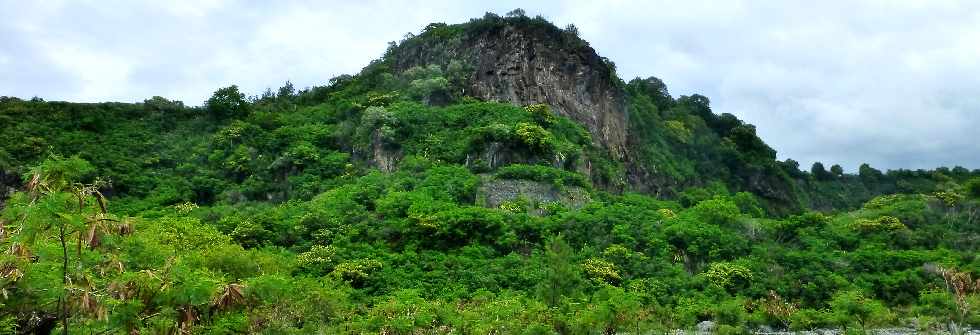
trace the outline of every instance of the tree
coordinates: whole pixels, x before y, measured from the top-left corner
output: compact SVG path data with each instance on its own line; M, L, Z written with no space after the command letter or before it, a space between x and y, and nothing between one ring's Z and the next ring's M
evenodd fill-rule
M150 99L146 99L143 104L145 110L150 111L155 111L169 114L182 110L184 106L183 102L174 100L174 101L169 100L165 98L159 96L155 96Z
M633 79L629 82L629 86L648 96L652 101L659 111L665 111L674 105L675 102L673 98L669 93L666 84L661 79L654 77L650 77L643 79L638 77Z
M856 322L860 327L862 331L866 330L868 326L873 326L882 324L890 319L890 314L887 308L880 302L871 298L866 297L860 291L850 290L836 293L830 302L830 306L834 314L834 318L840 326L844 328L846 332L848 326Z
M240 92L236 84L231 86L219 89L205 102L205 108L212 117L220 120L234 117L239 118L247 115L249 107L244 94Z
M800 170L800 164L795 160L791 159L787 159L783 162L779 162L784 171L792 177L795 178L804 178L806 174Z
M450 86L450 82L445 78L442 69L437 65L431 64L427 66L419 66L413 67L403 72L402 76L404 80L408 82L407 93L412 98L421 100L424 104L435 104L439 105L448 103L451 98L449 90Z
M879 170L872 167L866 163L860 165L858 172L859 177L864 183L869 184L874 183L878 181L883 177L883 173Z
M293 85L290 81L286 81L284 85L283 86L279 88L277 95L278 98L283 99L287 99L292 98L295 94L295 89Z
M681 96L676 102L677 105L685 107L690 113L698 116L705 120L710 126L713 122L711 122L717 118L713 113L710 107L710 101L707 97L697 94L689 96Z
M980 199L980 177L974 177L967 182L965 186L967 195L972 198Z
M573 24L568 24L565 28L564 30L569 33L576 37L579 36L579 31L577 27Z
M740 124L729 130L726 138L731 140L735 144L737 149L742 156L748 159L749 163L772 161L776 159L776 152L761 140L756 134L756 130L753 125L745 124Z
M818 180L823 181L830 180L832 176L825 168L823 164L819 162L814 162L810 170L813 177Z
M457 97L465 96L466 92L466 85L472 74L472 70L461 61L454 59L447 66L445 76L449 83L449 84L453 91L453 95Z
M514 132L520 140L524 144L532 151L543 153L550 153L554 147L555 139L551 132L536 124L522 122L517 124Z
M844 173L843 169L840 165L836 164L835 164L831 167L830 172L831 174L836 177L842 177Z
M172 101L159 96L155 96L150 99L144 100L143 109L158 121L158 125L166 129L175 126L175 121L185 110L184 104L180 101Z
M550 239L547 243L545 249L545 258L544 277L537 287L538 297L545 301L549 306L558 306L562 298L572 296L578 293L583 282L580 270L573 262L573 252L570 246L565 242L564 238L559 235Z
M714 262L709 265L707 270L703 274L710 283L728 290L743 288L751 284L753 277L751 270L740 264L729 262Z
M10 207L12 212L7 214L18 219L20 233L10 246L11 250L22 250L21 254L30 254L30 249L41 249L46 236L54 235L61 252L60 267L61 272L59 293L57 297L57 313L62 325L62 334L69 334L70 304L81 297L71 297L72 286L84 275L70 271L72 263L81 261L82 256L81 247L82 243L89 247L94 248L100 244L100 232L107 231L105 223L116 220L108 216L105 197L98 190L106 184L99 181L87 185L81 181L94 171L94 167L86 161L76 157L65 159L53 156L30 170L25 177L28 181L25 187L26 192L19 194ZM72 258L69 252L69 239L76 233L78 237L78 255ZM83 304L82 308L94 310L100 307L92 304ZM40 262L53 262L48 259L39 259Z
M596 326L600 326L603 334L617 334L627 329L636 334L644 333L641 324L646 317L644 307L635 296L618 287L603 285L593 296L587 310L582 318L584 322L583 333L591 333Z
M717 225L709 224L687 217L680 217L672 224L664 229L665 239L673 249L677 258L683 261L688 272L696 273L704 262L719 259L731 257L743 251L746 246L745 241L741 236L725 232Z

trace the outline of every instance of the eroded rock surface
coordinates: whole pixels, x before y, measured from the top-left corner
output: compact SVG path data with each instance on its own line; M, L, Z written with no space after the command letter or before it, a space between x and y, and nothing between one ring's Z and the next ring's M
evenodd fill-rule
M390 57L398 73L413 67L434 64L445 66L453 60L463 61L471 72L467 84L467 95L490 101L499 101L522 105L541 103L549 105L555 113L580 122L590 131L596 144L610 150L614 156L622 158L626 152L627 122L624 91L616 85L614 69L583 41L564 32L553 28L506 25L484 31L469 33L446 40L435 39L401 46Z

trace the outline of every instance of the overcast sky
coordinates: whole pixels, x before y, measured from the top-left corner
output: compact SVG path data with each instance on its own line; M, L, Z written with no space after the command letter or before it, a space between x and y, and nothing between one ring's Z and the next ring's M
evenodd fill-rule
M376 1L244 2L205 0L183 1L34 1L0 0L0 95L85 102L108 101L136 102L157 95L199 106L216 88L236 84L253 96L288 80L298 87L323 84L338 74L353 74L382 54L388 41L399 40L408 32L418 32L429 22L459 23L489 11L501 14L520 6L530 15L540 14L560 26L574 23L599 54L615 61L623 78L655 76L664 80L674 96L698 93L710 97L715 113L731 113L757 126L760 136L778 151L779 159L794 158L806 168L813 162L838 163L853 172L862 161L879 168L930 168L941 165L980 168L980 4L976 1L632 1L479 1Z

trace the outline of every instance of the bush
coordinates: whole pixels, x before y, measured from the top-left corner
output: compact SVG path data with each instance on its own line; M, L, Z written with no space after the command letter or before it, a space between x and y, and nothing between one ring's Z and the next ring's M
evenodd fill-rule
M790 329L796 331L812 330L820 328L824 328L833 325L832 315L825 311L810 309L801 309L790 316Z
M479 179L467 169L461 166L439 166L430 169L424 179L419 183L418 188L432 195L435 199L446 200L463 203L469 203L473 202Z
M888 232L905 229L907 227L897 218L885 215L887 216L881 216L875 219L857 219L851 224L851 228L858 231L866 233L879 232Z
M893 321L893 317L890 311L879 301L867 297L859 291L850 290L836 293L830 302L830 306L833 312L833 320L840 326L846 329L850 326L855 325L859 326L861 330L865 330L869 327L881 326Z
M245 99L245 95L241 93L236 85L218 89L205 103L205 107L211 116L217 119L224 119L233 117L238 118L245 116L249 110L249 105Z
M494 176L503 179L518 179L529 180L554 184L556 187L569 186L576 186L586 188L592 186L585 176L580 174L546 166L536 165L531 165L515 164L499 168Z
M528 105L523 109L530 114L532 119L538 124L545 127L553 124L557 121L557 117L552 113L547 105L543 104L536 104L532 105Z
M969 197L976 199L980 199L980 177L976 177L969 180L965 185L966 192Z
M959 309L956 303L956 298L948 292L937 290L928 290L920 293L918 304L913 307L913 311L919 318L923 326L935 325L944 328L947 322L955 320L955 316L959 313Z
M710 264L707 271L703 275L707 278L709 282L713 284L729 290L747 286L751 283L753 276L752 272L746 267L739 264L727 262L716 262Z
M550 132L538 125L524 122L521 122L516 125L514 132L522 143L528 146L531 151L542 153L551 153L555 147L555 138Z
M616 265L600 258L589 258L582 264L582 268L587 277L597 283L604 284L618 284L622 278L616 269Z
M732 330L739 330L743 328L747 318L744 301L741 299L727 299L717 304L713 311L714 317L714 321L721 325L725 325L736 328Z
M727 198L719 197L713 199L705 200L698 203L689 212L703 222L714 225L732 227L737 221L740 216L740 209L736 204Z

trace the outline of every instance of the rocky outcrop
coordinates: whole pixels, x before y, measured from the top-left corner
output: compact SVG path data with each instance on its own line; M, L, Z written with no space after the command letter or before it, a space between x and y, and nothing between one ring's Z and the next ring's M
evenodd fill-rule
M609 150L615 157L622 158L626 153L627 121L624 91L618 86L613 67L583 41L572 33L550 26L514 23L496 25L486 29L465 29L463 33L444 38L433 38L426 35L404 42L387 56L398 73L413 67L437 64L444 67L453 60L465 63L469 73L466 85L466 95L490 101L508 102L519 105L543 103L549 105L555 113L578 121L590 131L596 144Z
M371 133L371 152L370 163L383 172L388 173L393 172L396 168L403 155L400 149L393 149L386 145L379 131L376 130Z
M435 65L441 68L452 88L454 98L469 97L518 105L545 104L555 113L578 122L590 132L594 145L609 153L600 163L593 154L570 164L557 160L547 162L524 156L498 143L492 143L484 150L467 156L466 163L491 169L513 163L548 164L559 168L580 172L591 178L596 187L612 192L633 191L670 199L685 188L722 180L734 189L750 191L758 195L780 213L794 211L798 206L792 183L769 171L762 171L749 167L718 168L723 174L681 180L674 171L663 169L644 157L653 136L647 128L634 128L637 134L629 135L630 121L627 97L625 86L616 75L614 65L599 55L571 29L560 29L542 19L517 16L503 18L490 14L483 18L459 25L431 24L420 35L410 37L389 49L382 61L374 64L397 76L416 72L409 69ZM669 147L665 144L655 150L667 151L662 157L682 157L692 162L721 158L720 148L697 148L703 152ZM703 97L688 103L701 109L689 111L695 117L711 114L707 99ZM611 158L613 167L593 164L608 163L606 158ZM672 101L665 88L659 94ZM666 139L657 137L654 141L666 143ZM374 160L385 170L381 159ZM642 120L642 114L637 114L637 120ZM712 171L698 171L708 174Z
M6 200L21 186L21 179L14 173L8 171L0 170L0 209L4 209Z

